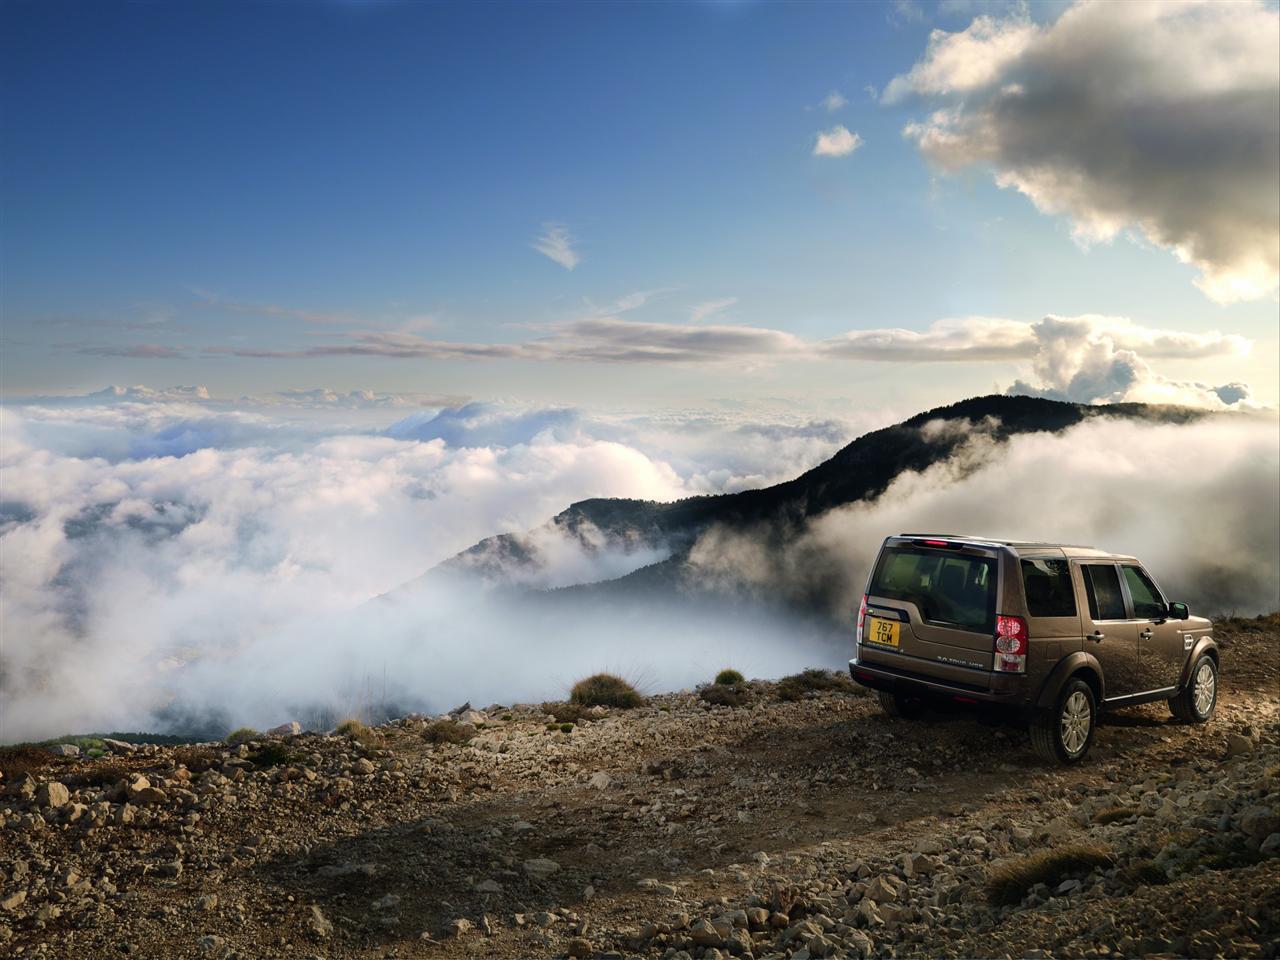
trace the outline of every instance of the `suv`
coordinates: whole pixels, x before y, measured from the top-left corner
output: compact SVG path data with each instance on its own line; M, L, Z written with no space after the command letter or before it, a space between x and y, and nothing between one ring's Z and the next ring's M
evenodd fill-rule
M849 662L853 680L877 690L884 710L895 717L916 717L931 697L971 704L1007 705L1029 721L1032 744L1045 759L1070 764L1081 760L1090 748L1099 710L1166 699L1175 717L1190 723L1205 723L1216 707L1219 655L1210 620L1190 616L1186 604L1169 602L1137 559L1083 547L941 535L904 534L886 539L875 562L857 618L856 657Z

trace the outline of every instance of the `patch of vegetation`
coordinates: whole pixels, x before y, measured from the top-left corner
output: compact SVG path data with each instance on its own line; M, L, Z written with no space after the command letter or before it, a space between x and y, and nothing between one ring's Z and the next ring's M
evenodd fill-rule
M598 705L625 709L641 706L643 699L636 689L624 679L613 674L599 673L580 680L573 685L570 692L570 701L586 707Z
M798 673L783 678L775 684L775 693L781 701L795 701L803 699L807 693L837 690L844 691L852 691L854 686L850 678L841 673L817 668L810 668Z
M989 901L994 905L1017 905L1033 887L1042 883L1052 888L1067 879L1086 875L1094 869L1109 867L1115 862L1110 852L1102 847L1083 844L1073 844L1057 848L1043 850L1027 857L995 864L988 871L986 887Z
M719 672L714 679L714 684L727 686L738 685L745 683L745 678L742 673L734 669L727 668Z
M6 783L25 773L34 774L54 764L58 760L47 748L31 745L19 745L0 748L0 770Z
M421 735L426 742L435 744L442 743L462 744L468 741L476 735L475 728L468 724L462 724L452 719L439 719L429 723L424 727Z
M507 722L512 721L513 717L512 713L504 713L501 717L502 721Z
M743 684L724 684L718 683L705 685L699 689L698 695L701 700L709 704L733 707L739 707L747 704L752 700L750 692Z
M543 702L541 706L542 711L554 717L557 722L577 723L584 718L585 710L582 705L570 702Z
M1160 885L1166 884L1170 881L1165 871L1149 859L1143 858L1133 862L1119 871L1118 878L1130 887Z
M287 748L284 744L270 741L259 749L250 753L247 758L256 768L261 769L292 765L301 759L301 755Z
M122 780L126 779L131 771L127 766L117 762L110 762L88 766L78 771L75 779L78 786L93 787L110 787Z
M259 731L248 727L241 727L229 733L225 738L226 743L233 746L253 740L261 735Z
M173 755L173 760L175 767L180 766L184 767L193 774L199 774L217 765L218 757L211 749L187 746L178 748Z
M358 719L354 718L348 718L339 723L333 732L337 735L348 737L363 746L368 746L378 741L378 735L373 729Z
M567 734L572 732L574 728L575 724L566 722L559 725L559 730L563 733Z
M1093 823L1103 825L1126 819L1133 816L1141 815L1142 811L1139 806L1114 806L1100 811L1093 816Z

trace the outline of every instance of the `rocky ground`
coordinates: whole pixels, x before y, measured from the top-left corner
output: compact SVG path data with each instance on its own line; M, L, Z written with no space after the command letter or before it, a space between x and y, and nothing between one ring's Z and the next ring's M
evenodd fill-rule
M1161 703L1109 716L1085 765L1064 770L1037 761L1022 731L956 712L908 722L883 717L874 699L845 684L786 700L792 689L755 682L743 707L709 706L691 692L651 697L639 708L583 718L566 732L538 706L496 706L443 725L416 716L352 735L263 736L237 746L115 747L115 755L95 760L8 751L0 801L0 955L28 957L647 957L652 958L990 956L1280 956L1280 617L1220 624L1223 668L1218 716L1205 727L1181 726Z

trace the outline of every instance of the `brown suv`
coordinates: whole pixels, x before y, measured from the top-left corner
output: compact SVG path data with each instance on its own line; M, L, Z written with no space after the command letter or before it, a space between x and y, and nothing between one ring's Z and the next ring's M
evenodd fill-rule
M1200 724L1212 717L1216 704L1219 655L1208 619L1190 616L1186 604L1169 602L1137 559L1083 547L941 535L902 534L884 540L858 613L856 657L850 661L850 673L857 682L878 690L883 708L896 717L918 716L928 698L1014 707L1030 721L1031 741L1042 757L1064 763L1078 762L1090 749L1098 710L1166 699L1175 717Z

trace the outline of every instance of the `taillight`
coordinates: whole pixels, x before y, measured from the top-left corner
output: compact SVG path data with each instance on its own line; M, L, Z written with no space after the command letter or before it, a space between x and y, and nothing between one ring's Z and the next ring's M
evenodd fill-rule
M1029 634L1026 621L1019 617L999 615L996 621L995 652L995 670L1000 672L1025 673Z
M867 610L867 596L863 595L857 617L856 632L856 641L861 642Z

